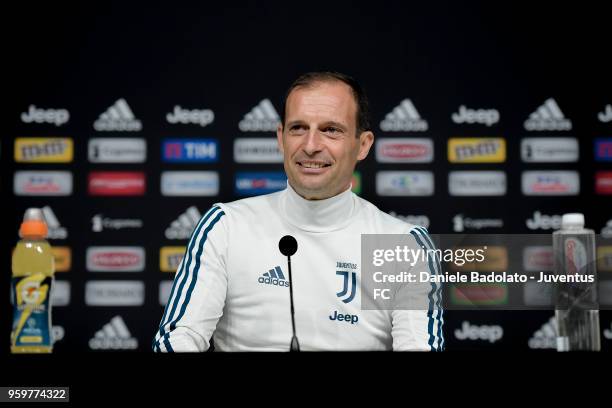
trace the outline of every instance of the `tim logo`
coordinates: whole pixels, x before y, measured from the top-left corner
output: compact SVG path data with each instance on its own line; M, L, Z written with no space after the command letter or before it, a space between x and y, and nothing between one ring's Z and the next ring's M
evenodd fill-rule
M356 292L356 288L357 284L356 279L356 272L342 271L337 271L336 274L342 276L343 282L342 290L336 294L344 303L349 303L354 299ZM350 286L349 285L349 274L351 279Z
M217 162L218 158L218 144L216 140L212 139L167 139L163 141L162 152L162 159L164 162L183 163L210 163Z

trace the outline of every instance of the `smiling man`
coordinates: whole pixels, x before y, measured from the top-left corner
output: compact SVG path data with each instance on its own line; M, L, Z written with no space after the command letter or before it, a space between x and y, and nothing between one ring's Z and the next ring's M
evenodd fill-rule
M335 196L343 192L350 183L356 163L366 157L375 138L369 128L367 100L355 81L340 75L336 81L334 75L321 73L306 75L297 80L291 87L286 98L284 114L284 125L279 126L277 134L280 149L285 155L285 168L290 184L297 193L308 200L320 200Z
M296 330L302 350L413 350L438 351L444 348L442 313L438 291L434 285L426 294L430 302L426 310L361 310L362 294L360 290L361 234L407 234L415 248L433 248L426 230L393 218L351 192L351 178L357 162L366 158L375 138L369 126L367 98L360 85L351 77L332 72L316 72L303 75L291 85L286 95L282 121L277 130L278 145L284 156L284 166L288 181L286 189L275 193L215 205L202 217L191 238L177 273L159 329L153 341L153 350L160 352L208 350L213 337L216 351L287 351L292 334L287 259L278 250L279 239L286 235L293 235L298 243L298 252L291 256ZM436 265L419 264L414 267L436 274Z

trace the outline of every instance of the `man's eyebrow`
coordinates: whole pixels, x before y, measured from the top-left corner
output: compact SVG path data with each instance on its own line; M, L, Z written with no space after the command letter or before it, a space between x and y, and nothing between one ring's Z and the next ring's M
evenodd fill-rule
M347 130L347 126L341 123L334 121L329 121L322 123L321 126L326 127L330 126L339 128L340 129L345 131Z
M286 127L290 128L291 127L294 125L308 125L302 120L294 120L287 123Z
M323 127L336 127L344 131L345 131L349 130L347 126L341 123L336 121L331 120L322 123L318 126ZM286 125L287 128L291 128L292 126L299 125L309 126L307 122L303 120L292 120L294 121L289 121Z

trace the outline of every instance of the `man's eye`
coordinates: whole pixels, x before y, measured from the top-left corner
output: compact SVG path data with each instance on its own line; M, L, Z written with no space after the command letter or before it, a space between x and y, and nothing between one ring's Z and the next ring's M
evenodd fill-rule
M305 129L306 128L302 125L294 125L289 129L292 131L300 131Z
M341 130L335 127L326 127L325 129L324 127L324 132L329 133L336 133L341 132Z

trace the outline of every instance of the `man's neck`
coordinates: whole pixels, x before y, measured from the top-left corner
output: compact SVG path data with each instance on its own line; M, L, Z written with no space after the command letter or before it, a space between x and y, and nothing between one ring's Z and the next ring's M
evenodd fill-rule
M343 228L350 223L356 209L356 204L349 184L344 191L331 197L323 199L309 200L304 197L294 190L289 182L286 187L281 196L281 211L286 220L295 226L305 231L314 232L329 232Z
M306 191L302 189L297 188L288 180L288 185L300 196L305 199L311 201L323 200L334 197L346 191L347 189L352 188L352 182L343 188L333 193L317 192Z

